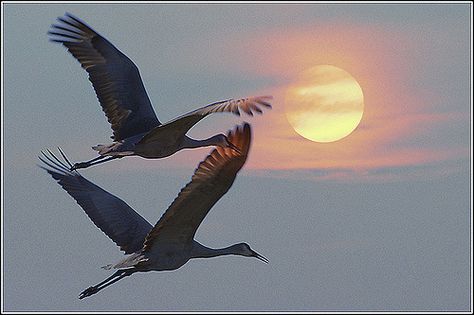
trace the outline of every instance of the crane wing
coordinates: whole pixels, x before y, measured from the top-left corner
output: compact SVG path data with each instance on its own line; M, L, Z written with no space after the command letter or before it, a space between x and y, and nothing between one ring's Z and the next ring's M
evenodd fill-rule
M136 212L122 200L92 183L83 177L76 171L70 171L69 167L50 152L51 157L42 152L44 157L39 156L39 159L45 164L39 166L50 174L67 193L75 199L95 225L99 228L123 250L127 254L134 253L142 248L145 237L152 228L152 225ZM60 151L66 161L70 164L64 154Z
M228 133L229 140L238 148L240 152L230 148L216 147L205 160L200 163L195 171L191 181L183 188L164 214L146 237L143 250L148 251L152 250L154 245L166 243L187 243L192 241L199 226L211 208L229 189L232 185L236 177L237 173L242 167L246 161L251 141L251 129L249 124L245 123L234 130Z
M231 99L210 104L188 113L162 125L156 127L152 130L140 140L139 144L143 144L166 138L178 138L187 133L189 129L206 116L213 113L222 112L231 112L239 116L241 110L252 117L254 112L261 114L263 112L261 107L271 108L269 101L273 98L270 96L258 96L239 99Z
M113 140L118 141L131 136L146 132L160 124L151 104L140 76L138 68L129 58L82 21L67 12L64 17L58 17L59 25L53 24L49 33L51 41L62 43L88 73L100 104L113 130Z

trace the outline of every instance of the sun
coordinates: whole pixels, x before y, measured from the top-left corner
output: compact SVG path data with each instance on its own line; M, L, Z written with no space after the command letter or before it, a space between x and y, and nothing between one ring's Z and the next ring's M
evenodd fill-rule
M285 101L285 110L288 121L298 134L310 140L317 142L334 142L347 136L354 131L362 119L364 107L363 92L357 81L347 72L337 67L330 65L318 65L302 72L295 83L287 89Z

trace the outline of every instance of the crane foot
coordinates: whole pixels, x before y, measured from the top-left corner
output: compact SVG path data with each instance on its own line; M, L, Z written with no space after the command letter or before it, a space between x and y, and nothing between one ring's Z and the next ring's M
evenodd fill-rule
M79 294L79 299L82 299L89 296L94 294L98 292L99 291L97 287L93 286L92 286L88 288Z

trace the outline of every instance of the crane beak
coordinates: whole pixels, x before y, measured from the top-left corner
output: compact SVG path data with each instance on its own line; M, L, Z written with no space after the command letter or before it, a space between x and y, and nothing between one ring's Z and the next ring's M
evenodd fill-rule
M269 263L268 259L254 251L252 253L252 257L254 257L268 264Z

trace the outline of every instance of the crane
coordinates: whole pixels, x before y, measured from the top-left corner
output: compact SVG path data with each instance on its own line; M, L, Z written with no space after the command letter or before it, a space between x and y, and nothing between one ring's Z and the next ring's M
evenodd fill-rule
M225 248L215 249L207 247L193 239L199 226L212 207L231 187L239 171L246 161L251 142L251 126L245 123L228 132L227 137L238 150L228 147L216 147L197 167L190 182L183 188L156 224L153 226L122 200L97 186L80 175L77 170L70 170L71 164L61 149L58 150L68 165L48 150L49 155L43 152L39 159L45 164L39 166L48 172L78 203L97 227L118 245L128 256L117 263L104 266L103 269L118 269L111 276L96 285L91 286L80 293L79 300L90 296L125 277L137 272L172 270L178 269L192 258L207 258L225 255L238 255L257 258L268 264L267 259L253 250L245 243L239 243Z
M270 100L273 96L261 96L224 100L207 105L182 115L163 124L158 120L144 86L137 66L130 59L107 40L78 18L71 14L66 12L63 17L58 17L59 24L53 24L48 32L50 41L61 43L80 63L82 67L87 71L99 102L113 130L113 144L100 144L91 147L98 152L99 156L88 161L75 163L70 170L85 168L111 160L128 156L139 156L149 159L163 158L171 155L180 150L210 146L233 146L223 134L218 134L206 139L198 140L190 138L186 134L192 127L209 114L220 112L230 112L240 116L240 110L251 116L255 113L263 114L262 108L271 108Z

